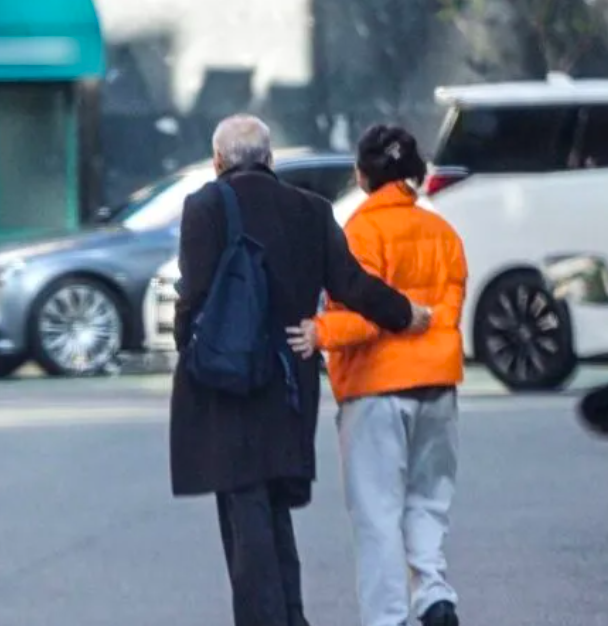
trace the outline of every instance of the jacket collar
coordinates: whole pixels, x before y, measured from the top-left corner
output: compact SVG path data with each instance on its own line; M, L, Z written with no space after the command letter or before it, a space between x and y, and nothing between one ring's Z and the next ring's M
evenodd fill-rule
M375 207L382 206L405 206L403 205L414 206L418 198L416 193L411 187L400 181L388 183L375 191L371 193L364 204Z
M359 214L372 211L381 208L393 207L414 208L417 203L418 197L415 191L403 182L391 182L383 186L379 189L369 195L366 199L351 216L349 221Z

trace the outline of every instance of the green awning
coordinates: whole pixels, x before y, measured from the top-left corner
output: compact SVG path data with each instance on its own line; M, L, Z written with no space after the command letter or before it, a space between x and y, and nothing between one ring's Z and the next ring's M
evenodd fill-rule
M92 0L0 0L0 81L42 80L71 80L102 75L104 71L104 47L100 26Z

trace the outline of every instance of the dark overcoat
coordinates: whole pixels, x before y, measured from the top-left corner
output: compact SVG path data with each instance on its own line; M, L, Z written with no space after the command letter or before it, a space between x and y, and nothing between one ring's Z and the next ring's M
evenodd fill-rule
M188 342L192 318L202 305L211 286L227 237L222 201L217 185L211 183L186 199L182 221L179 261L182 279L176 310L175 330L176 342L180 355L175 373L171 407L171 464L174 495L194 495L232 490L257 483L288 479L295 484L309 485L315 477L315 456L314 443L320 392L319 359L297 360L297 374L303 409L299 415L288 406L283 377L278 367L275 381L266 388L246 398L240 398L199 386L193 382L185 366L182 350ZM400 331L411 323L411 307L409 302L378 279L365 273L349 251L344 234L334 220L331 205L320 197L280 182L270 170L260 165L228 172L222 176L234 189L239 199L245 232L264 245L277 315L284 325L298 325L301 320L315 315L322 290L326 289L331 298L360 313L387 330ZM305 491L293 506L304 505L308 499Z

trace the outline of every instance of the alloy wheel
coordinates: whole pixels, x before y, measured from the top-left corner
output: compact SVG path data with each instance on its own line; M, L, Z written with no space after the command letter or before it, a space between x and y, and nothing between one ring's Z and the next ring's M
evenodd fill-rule
M95 285L84 283L72 283L62 287L50 295L41 307L38 318L38 335L40 346L47 358L59 370L66 373L81 374L91 373L99 371L113 358L120 348L122 335L122 322L117 306L110 296Z
M569 319L563 303L555 299L544 287L540 281L527 279L507 280L497 286L484 303L481 319L481 338L483 358L493 372L509 387L522 389L549 388L561 385L573 370L575 361L571 347Z

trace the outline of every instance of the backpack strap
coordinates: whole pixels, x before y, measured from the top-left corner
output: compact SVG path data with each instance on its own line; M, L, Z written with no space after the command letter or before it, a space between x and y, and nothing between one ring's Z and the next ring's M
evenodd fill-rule
M222 196L225 215L227 223L227 238L229 243L234 242L237 238L243 234L243 229L241 212L237 196L233 188L224 181L218 180L217 183Z

